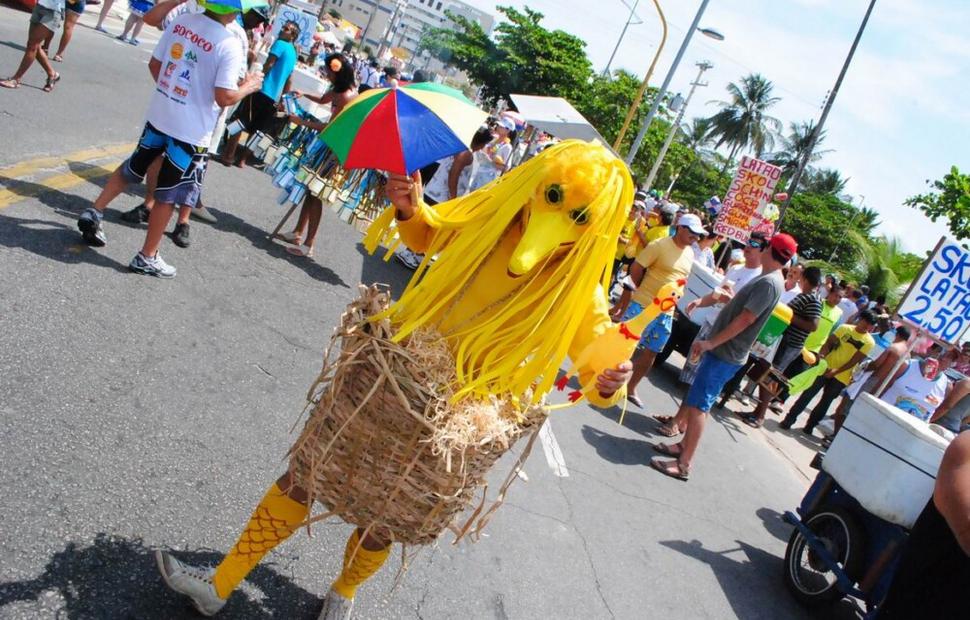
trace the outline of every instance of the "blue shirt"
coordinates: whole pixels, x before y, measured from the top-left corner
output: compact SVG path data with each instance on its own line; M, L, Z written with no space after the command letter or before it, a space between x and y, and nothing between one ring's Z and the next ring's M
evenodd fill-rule
M270 48L269 55L277 58L270 72L264 76L261 92L274 101L278 101L286 83L297 63L297 53L292 43L278 39Z

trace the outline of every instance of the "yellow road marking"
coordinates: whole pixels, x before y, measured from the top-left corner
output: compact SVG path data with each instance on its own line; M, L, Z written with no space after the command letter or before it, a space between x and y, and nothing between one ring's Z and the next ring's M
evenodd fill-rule
M88 149L61 156L39 158L4 168L0 168L0 182L12 187L0 189L0 209L47 192L67 189L87 180L102 178L110 175L120 162L116 155L131 152L136 144L130 143ZM29 176L40 170L69 164L84 164L86 168L76 171L71 171L32 181L22 181L19 177ZM101 165L88 164L93 160L104 160L110 158Z
M0 168L0 176L9 179L13 179L32 174L37 171L62 165L68 162L84 162L100 158L115 156L132 151L136 143L126 143L86 149L63 155L37 158L4 168Z

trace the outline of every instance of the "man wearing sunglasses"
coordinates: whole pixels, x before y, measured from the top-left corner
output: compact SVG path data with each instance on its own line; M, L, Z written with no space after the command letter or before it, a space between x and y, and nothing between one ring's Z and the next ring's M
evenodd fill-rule
M644 307L650 304L661 287L667 283L688 277L695 257L692 247L706 231L697 215L687 213L681 216L677 223L675 235L648 244L640 253L630 268L630 277L624 280L624 291L612 314L616 318L625 321L640 313ZM670 336L673 319L671 315L665 313L659 315L643 332L638 348L639 353L633 358L633 374L628 385L628 400L639 407L644 406L636 392L637 383L651 370L658 353L662 351Z

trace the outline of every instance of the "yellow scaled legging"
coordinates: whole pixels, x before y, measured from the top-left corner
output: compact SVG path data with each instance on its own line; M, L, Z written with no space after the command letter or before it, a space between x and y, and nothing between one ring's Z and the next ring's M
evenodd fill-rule
M213 581L218 596L225 599L268 552L291 535L298 525L306 521L309 512L306 505L291 498L275 484L267 492L254 511L247 526L230 552L216 569ZM359 542L359 535L356 529L347 542L342 573L332 587L337 592L346 598L353 598L357 587L377 571L389 555L390 546L378 551L366 550Z

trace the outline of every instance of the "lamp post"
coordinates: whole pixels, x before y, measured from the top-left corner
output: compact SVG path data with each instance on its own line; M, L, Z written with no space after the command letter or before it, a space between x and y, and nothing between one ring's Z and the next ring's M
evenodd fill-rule
M629 108L625 119L620 131L615 140L613 146L614 151L619 151L623 139L639 106L645 92L648 87L649 81L666 41L668 30L666 20L658 0L652 0L655 6L662 25L662 36L656 52L635 97Z
M627 30L632 21L635 16L635 11L639 3L639 0L635 0L634 4L630 8L630 12L627 20L622 30L612 53L603 72L603 77L609 77L610 73L610 67L621 44ZM635 23L638 24L643 24L642 20Z
M865 196L860 194L860 204L858 208L858 212L854 214L849 223L848 229L851 229L856 220L862 213L865 201ZM828 259L827 263L831 264L840 248L839 240L837 240L831 254ZM779 216L779 223L781 218Z
M776 223L776 228L779 229L805 169L811 158L813 151L825 122L839 90L876 2L876 0L871 0L832 90L827 99L818 123L811 134L808 146L791 180L788 191L788 197L780 208L779 218Z
M627 164L631 165L639 149L652 121L655 116L664 97L674 74L684 54L695 31L699 31L706 36L719 41L724 40L724 35L715 29L707 28L699 28L699 23L710 0L702 0L701 4L696 13L693 21L687 32L675 58L656 97L625 159Z
M651 188L668 149L673 140L683 118L686 110L695 91L698 86L707 86L707 82L701 84L700 80L704 72L712 68L713 64L708 61L702 61L697 64L699 71L697 76L691 84L691 88L686 99L680 109L678 115L673 123L665 141L658 154L643 186L647 191Z

